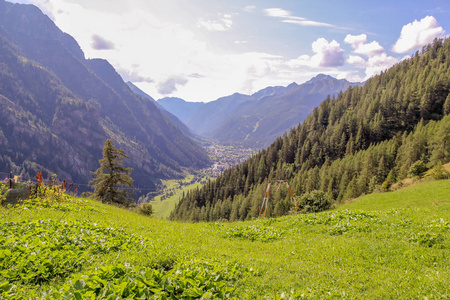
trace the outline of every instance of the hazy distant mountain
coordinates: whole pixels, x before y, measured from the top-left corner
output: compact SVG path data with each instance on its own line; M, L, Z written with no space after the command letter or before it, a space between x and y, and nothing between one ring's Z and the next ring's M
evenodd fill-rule
M136 94L149 100L156 104L156 106L160 109L161 113L171 121L186 135L190 137L193 137L193 135L189 128L177 117L166 109L156 101L149 95L140 89L135 85L131 82L128 81L127 84L132 91Z
M135 186L153 189L160 179L181 175L182 169L208 166L208 157L204 150L192 140L184 135L177 126L161 113L154 102L136 95L107 61L102 59L86 59L78 44L71 36L60 31L51 20L33 5L14 4L0 0L0 170L20 170L33 176L35 171L57 173L60 177L83 184L90 180L91 172L97 168L104 141L111 137L119 148L123 148L130 158L127 164L132 167Z
M192 114L206 103L200 102L188 102L180 98L172 97L164 97L166 98L158 99L157 103L173 114L186 124Z
M136 85L129 81L126 82L126 83L131 90L136 94L140 96L148 99L155 103L157 103L156 100L136 86ZM158 107L158 104L157 105Z
M267 146L286 131L302 122L314 107L318 106L328 95L336 95L341 91L345 91L350 85L359 85L359 83L351 83L344 79L338 80L328 75L320 74L310 80L300 85L293 83L286 87L278 86L265 88L251 95L235 94L203 104L186 120L186 124L194 133L226 143L238 143L247 146L261 148ZM184 100L172 101L172 106L164 106L175 115L174 109L189 106Z
M186 123L193 132L202 136L211 137L212 133L219 125L224 120L226 120L233 116L233 110L242 103L252 100L251 96L235 93L235 94L225 97L220 98L214 101L206 103L193 113Z

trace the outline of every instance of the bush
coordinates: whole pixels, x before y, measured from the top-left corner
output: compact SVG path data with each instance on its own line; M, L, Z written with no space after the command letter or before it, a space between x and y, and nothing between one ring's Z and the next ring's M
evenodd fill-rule
M417 176L421 177L426 170L427 172L427 168L425 164L422 160L419 160L412 164L408 172L408 177L411 178Z
M431 174L434 179L437 180L446 179L450 178L450 174L444 169L441 162L439 162L432 170Z
M150 216L154 213L152 205L149 203L143 203L143 204L139 206L139 213L140 213L147 216Z
M324 192L322 191L315 190L313 191L305 194L301 197L300 202L300 206L303 212L318 212L326 210L330 208L331 206L331 200L329 196Z

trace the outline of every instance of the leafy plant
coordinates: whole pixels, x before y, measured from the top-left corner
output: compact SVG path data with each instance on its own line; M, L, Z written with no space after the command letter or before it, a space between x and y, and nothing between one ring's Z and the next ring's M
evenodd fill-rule
M0 276L12 282L37 283L48 282L54 278L65 277L77 270L88 260L91 254L114 252L127 249L134 249L139 250L146 247L146 239L126 234L121 229L105 228L94 223L73 221L69 222L50 220L42 220L31 222L8 222L0 224Z
M53 291L53 297L65 299L164 299L229 299L233 297L236 289L236 283L242 281L250 271L235 263L213 263L196 260L188 260L174 264L170 270L132 267L126 264L110 265L98 268L86 274L77 276L66 284L58 291Z
M419 233L415 233L411 234L410 239L409 237L410 242L416 243L422 246L428 247L432 247L443 248L443 243L444 239L442 235L438 233L422 232L417 232Z
M284 233L280 229L263 225L264 224L254 224L256 225L241 226L228 228L222 231L224 236L230 238L238 238L253 241L261 241L266 242L276 240L282 237Z

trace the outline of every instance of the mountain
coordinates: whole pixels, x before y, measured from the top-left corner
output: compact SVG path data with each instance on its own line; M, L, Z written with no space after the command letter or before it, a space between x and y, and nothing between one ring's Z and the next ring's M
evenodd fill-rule
M307 82L300 85L293 83L286 87L278 86L265 88L251 95L246 95L237 93L206 103L190 103L178 98L165 98L157 101L169 111L179 117L196 134L210 138L226 144L241 144L249 147L262 148L267 146L279 136L306 118L309 113L329 95L333 96L351 86L359 85L359 83L351 83L343 79L339 80L327 75L320 74Z
M283 135L286 131L304 120L314 108L330 95L333 96L346 89L351 86L358 85L355 83L351 83L344 79L338 80L326 75L320 74L304 84L298 85L294 83L286 87L277 87L265 89L252 95L252 100L246 102L241 104L233 110L229 117L221 121L217 127L212 130L210 137L218 140L223 143L231 143L242 142L246 146L261 148L268 146L278 137Z
M158 100L157 103L168 111L169 111L176 116L183 122L186 123L192 115L192 114L205 104L202 102L188 102L180 98L172 97L166 97Z
M450 161L450 39L436 39L433 43L426 46L422 51L365 82L363 86L350 87L334 99L328 98L315 108L303 122L242 164L227 170L214 180L209 181L202 189L191 191L181 200L171 215L172 220L242 220L257 217L265 194L268 180L288 180L292 190L304 211L311 211L316 206L337 203L376 191L387 191L400 188L405 178L419 176L427 169L433 168L431 174L438 178L442 177L442 165ZM290 210L291 204L286 190L281 189L271 193L268 216L285 215ZM321 89L321 82L331 80L322 76L304 84L312 90ZM294 90L281 97L288 98Z
M171 113L162 106L157 102L149 95L140 89L135 85L131 82L127 81L129 82L126 83L131 90L136 94L155 103L156 105L160 110L162 114L176 125L186 136L190 137L194 137L193 135L187 126L177 117L173 114Z
M213 130L224 120L228 119L232 114L234 109L239 105L243 103L252 99L251 96L245 95L239 93L235 93L235 94L217 99L217 100L206 103L197 109L189 118L186 123L193 132L202 136L210 137Z
M109 137L130 156L128 165L134 169L132 176L135 181L135 186L149 190L155 189L161 179L180 176L184 168L200 168L208 165L207 153L192 140L184 135L177 126L161 113L153 101L136 95L107 61L102 59L86 59L80 47L74 39L57 28L53 22L36 7L32 5L14 4L0 0L0 103L1 107L0 128L0 169L18 171L33 176L37 170L48 174L57 173L61 179L72 180L84 188L91 177L91 172L97 168L104 141Z

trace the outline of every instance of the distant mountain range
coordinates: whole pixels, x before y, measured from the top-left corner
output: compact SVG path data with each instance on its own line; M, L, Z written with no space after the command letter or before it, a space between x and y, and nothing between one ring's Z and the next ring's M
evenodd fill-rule
M144 95L137 95L122 79L108 61L101 59L86 59L78 43L69 35L64 33L34 5L14 4L0 0L0 171L23 172L32 176L38 171L58 174L61 179L72 180L84 187L91 177L91 172L98 167L104 141L109 138L113 139L117 147L122 148L131 157L126 164L134 169L132 174L136 187L144 187L147 191L156 188L161 179L181 176L184 168L201 168L209 165L209 160L205 151L182 132L182 124L175 125L172 121L176 118L167 112L161 112L152 99Z
M180 98L172 97L166 97L158 100L157 102L160 106L164 108L180 119L180 120L186 124L192 115L194 113L201 107L206 104L202 102L188 102Z
M313 109L329 96L332 97L352 86L361 85L361 83L351 83L344 79L339 80L327 75L321 74L300 85L293 83L286 87L278 86L265 88L251 95L235 94L206 103L197 103L187 102L178 98L163 98L156 102L180 119L195 133L218 141L222 143L239 144L252 147L262 148L267 146L289 129L303 121Z
M148 99L154 103L155 103L158 108L160 109L161 113L176 125L185 135L190 137L194 137L193 135L187 126L176 116L164 108L161 104L157 102L149 95L140 89L135 85L132 82L128 81L127 84L132 91L136 94L140 96Z

